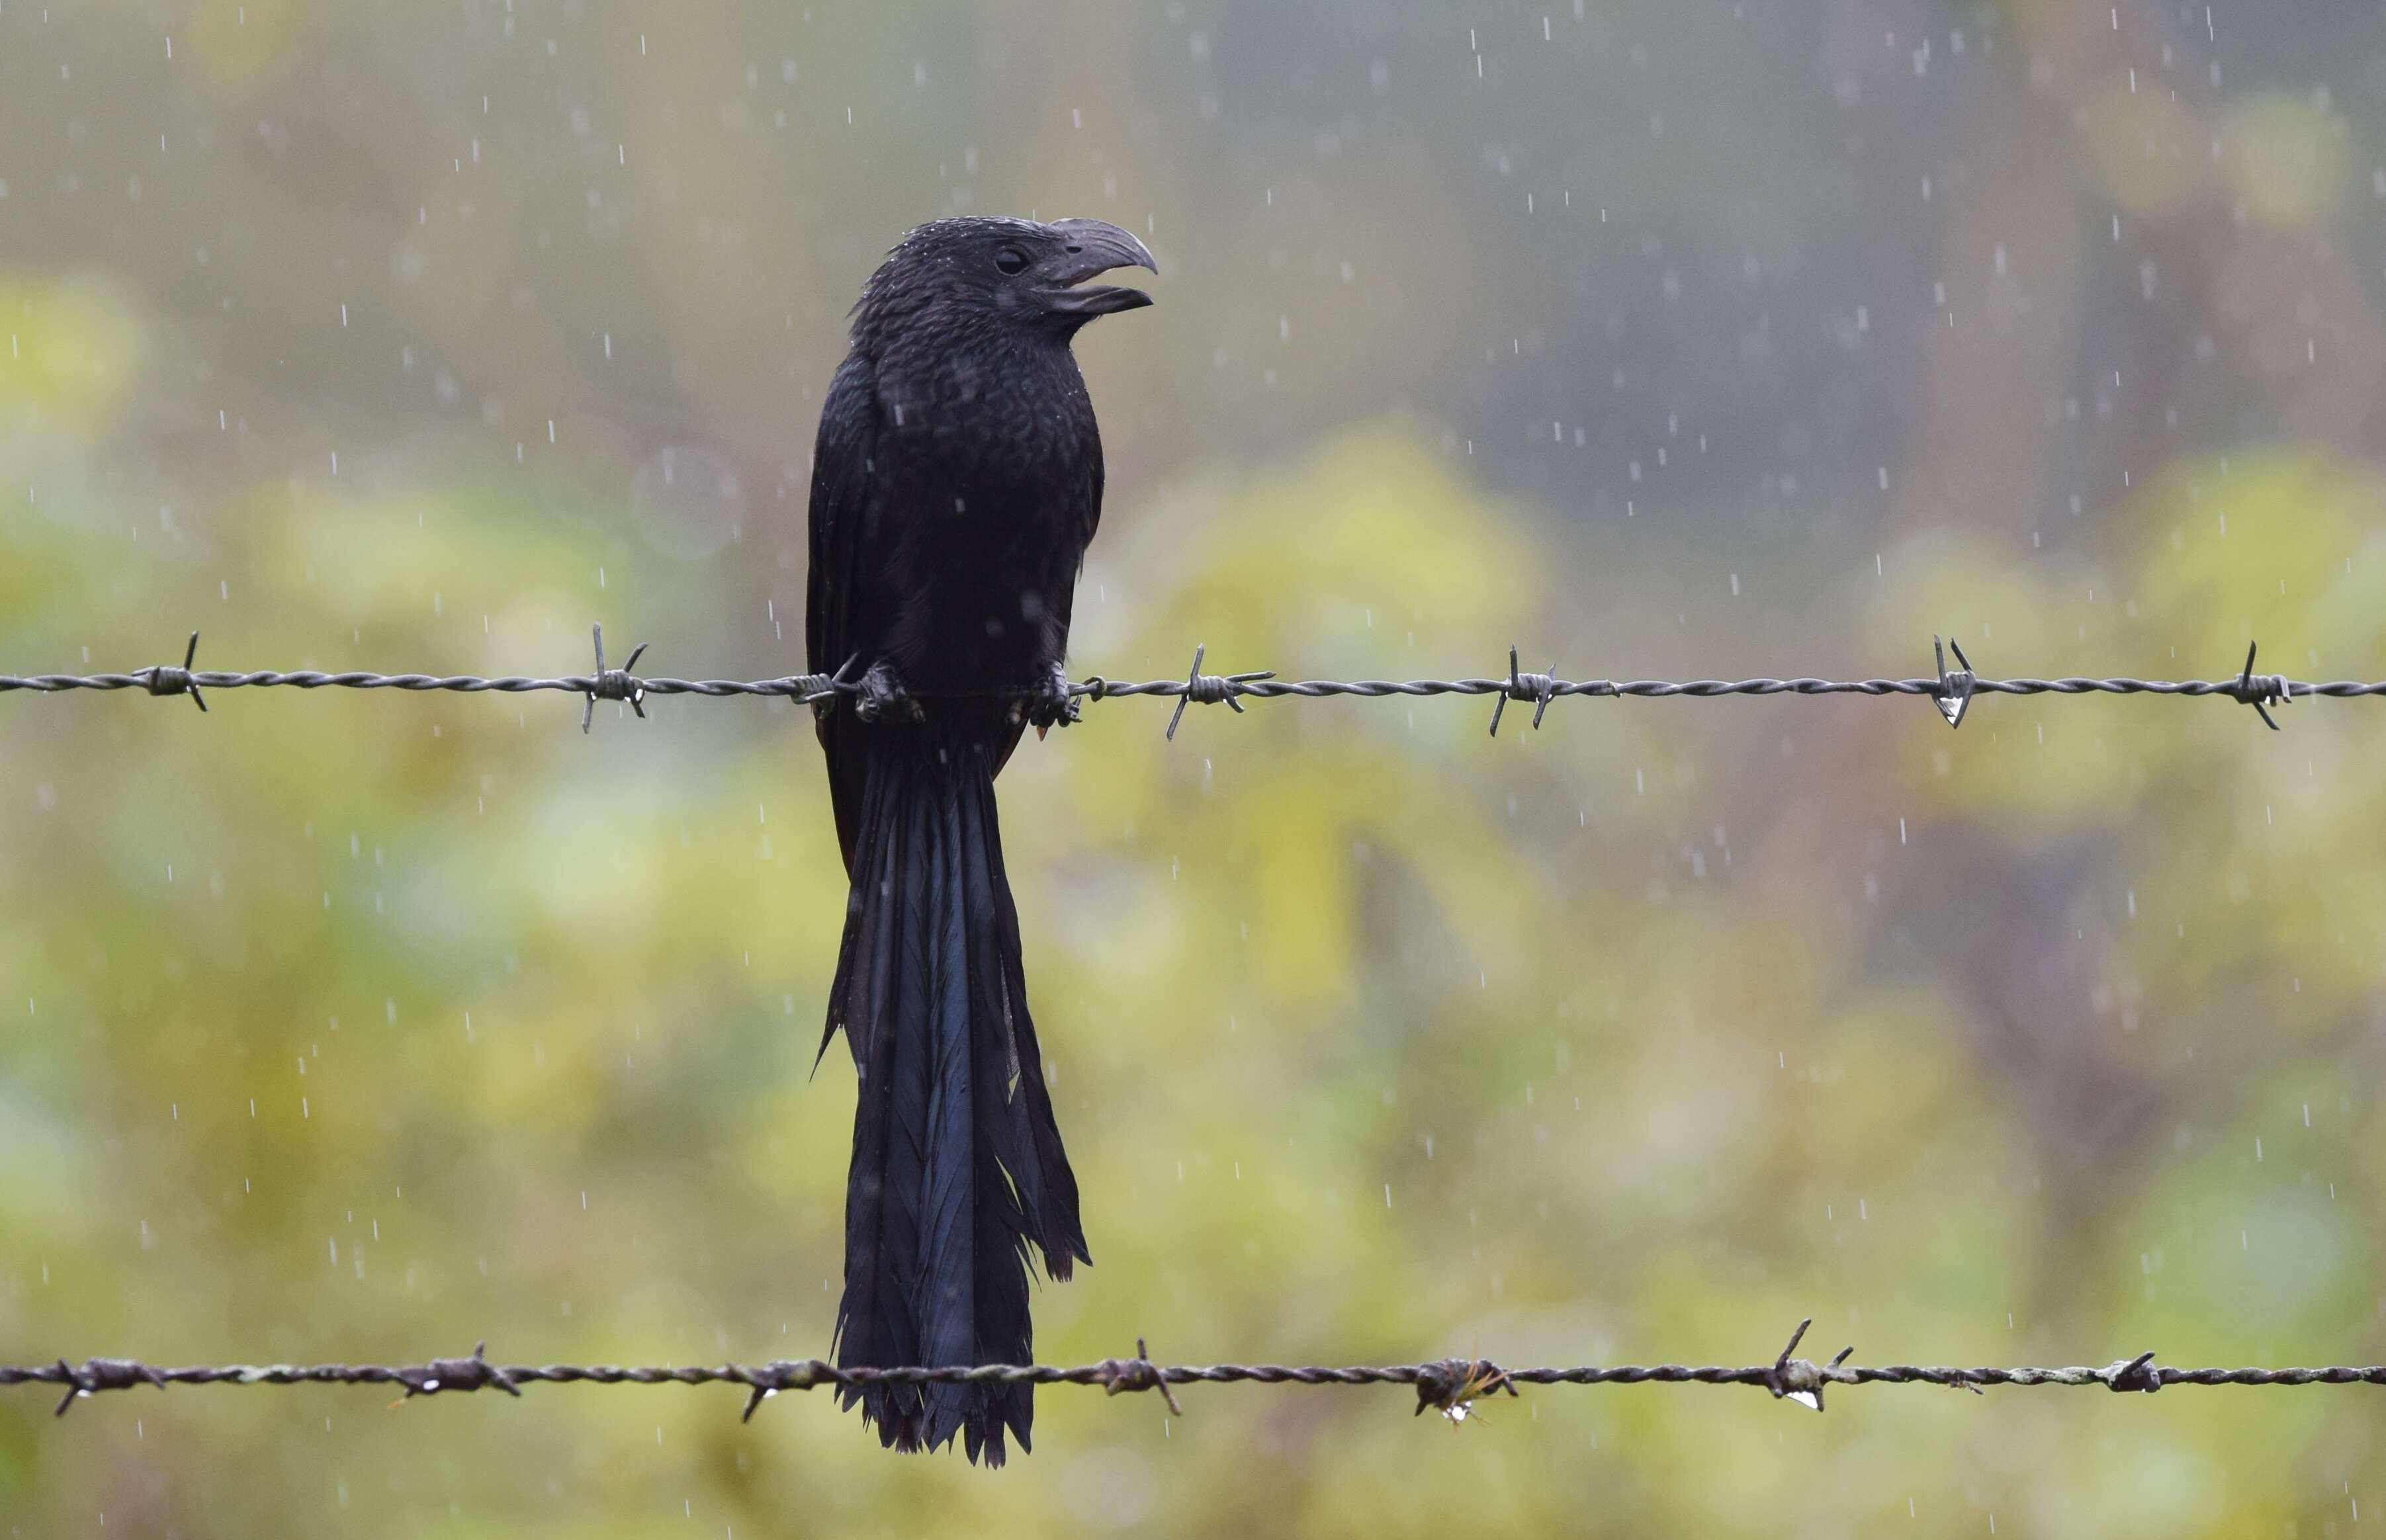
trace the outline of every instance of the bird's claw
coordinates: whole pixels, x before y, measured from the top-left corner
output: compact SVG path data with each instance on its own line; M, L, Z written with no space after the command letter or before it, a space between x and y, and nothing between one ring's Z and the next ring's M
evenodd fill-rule
M1051 727L1071 725L1081 720L1081 703L1072 691L1069 679L1057 663L1051 669L1047 678L1026 697L1025 713L1027 721L1036 728L1040 741Z
M883 659L873 663L864 673L855 686L855 712L863 722L876 722L883 718L924 721L924 711L888 662Z

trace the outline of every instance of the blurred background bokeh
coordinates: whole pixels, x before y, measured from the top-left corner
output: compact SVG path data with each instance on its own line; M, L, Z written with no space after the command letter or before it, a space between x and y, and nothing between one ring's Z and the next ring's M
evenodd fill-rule
M979 4L7 0L0 22L0 670L89 670L174 660L195 626L205 666L562 674L585 669L591 621L653 672L754 679L798 671L812 426L857 286L903 228L949 211L1099 215L1148 236L1160 304L1080 339L1110 455L1110 500L1080 595L1076 671L1146 678L1208 665L1329 677L1493 673L1510 645L1575 678L1926 673L1935 631L1991 673L2233 674L2248 643L2299 678L2386 675L2386 14L2367 1L1920 0ZM1387 1362L1477 1351L1511 1362L1765 1360L1801 1315L1870 1362L2374 1362L2386 1358L2386 826L2376 703L2297 703L2275 736L2229 701L1991 698L1953 734L1923 699L1570 701L1488 739L1484 700L1258 704L1246 716L1115 701L1018 757L1002 787L1038 1014L1099 1265L1037 1299L1039 1357ZM807 717L785 702L652 700L646 722L568 697L284 692L0 698L0 1359L412 1360L487 1341L504 1361L721 1361L827 1351L853 1086L842 1045L811 1070L844 892ZM1033 1454L999 1475L889 1454L823 1396L782 1397L743 1426L735 1391L546 1389L387 1407L373 1390L140 1392L55 1420L38 1389L0 1396L0 1516L10 1536L1299 1534L2335 1535L2385 1507L2386 1406L2361 1391L1844 1393L1820 1419L1745 1390L1545 1391L1452 1433L1394 1391L1193 1389L1174 1424L1150 1398L1044 1392Z

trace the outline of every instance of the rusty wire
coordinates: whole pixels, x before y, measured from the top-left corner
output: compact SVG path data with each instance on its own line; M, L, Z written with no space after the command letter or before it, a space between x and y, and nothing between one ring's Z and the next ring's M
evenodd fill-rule
M1172 1387L1196 1383L1339 1385L1402 1384L1415 1389L1418 1413L1430 1409L1461 1422L1477 1399L1530 1386L1664 1383L1749 1384L1821 1412L1827 1387L1879 1383L1936 1385L1981 1393L1990 1386L2098 1386L2118 1393L2154 1393L2171 1386L2386 1384L2386 1366L2180 1369L2157 1364L2151 1351L2102 1367L1951 1367L1849 1364L1850 1347L1822 1364L1793 1356L1812 1320L1801 1322L1773 1361L1744 1366L1626 1365L1508 1369L1476 1357L1385 1366L1158 1365L1138 1338L1136 1357L1074 1367L998 1365L965 1367L840 1368L817 1359L660 1367L499 1365L487 1359L483 1342L469 1356L410 1365L239 1365L159 1369L133 1359L100 1358L32 1366L0 1366L0 1386L26 1383L62 1387L55 1415L63 1416L82 1398L144 1386L347 1384L397 1385L406 1398L488 1389L519 1397L524 1385L537 1383L736 1385L747 1391L744 1418L781 1392L873 1384L991 1382L1099 1386L1111 1395L1157 1389L1173 1415L1180 1411Z
M1117 682L1097 674L1068 685L1074 701L1154 695L1177 702L1166 732L1173 738L1187 704L1224 704L1239 713L1245 699L1461 695L1496 697L1489 728L1495 736L1508 702L1531 703L1536 729L1552 701L1563 697L1651 698L1792 695L1926 696L1953 726L1959 726L1977 695L2217 696L2251 707L2276 731L2269 708L2310 697L2353 698L2386 695L2386 682L2307 682L2254 672L2255 648L2250 645L2243 666L2233 679L2164 681L2128 677L1989 678L1978 676L1958 645L1956 670L1947 669L1942 649L1934 676L1832 680L1811 677L1671 681L1569 680L1553 673L1523 671L1512 647L1506 675L1412 680L1284 680L1270 670L1214 675L1201 671L1207 650L1199 646L1186 678ZM126 673L0 675L0 693L139 690L155 696L188 695L205 711L205 690L281 687L483 693L563 692L584 696L584 732L598 700L626 703L642 717L647 695L782 697L810 703L860 691L850 664L836 675L801 674L753 681L697 680L634 675L643 643L619 669L606 666L600 626L594 629L596 668L588 674L550 677L296 670L220 671L195 669L197 632L192 632L182 665L156 664Z

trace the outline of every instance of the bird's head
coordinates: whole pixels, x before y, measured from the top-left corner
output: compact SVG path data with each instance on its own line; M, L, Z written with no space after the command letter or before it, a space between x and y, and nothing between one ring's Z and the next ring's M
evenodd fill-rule
M854 336L883 334L923 323L942 328L973 322L1066 340L1095 317L1151 305L1150 295L1134 288L1089 283L1086 281L1114 269L1133 266L1158 272L1156 261L1139 240L1121 228L1099 220L1069 219L1046 223L996 217L962 217L932 221L909 232L869 281L854 308Z

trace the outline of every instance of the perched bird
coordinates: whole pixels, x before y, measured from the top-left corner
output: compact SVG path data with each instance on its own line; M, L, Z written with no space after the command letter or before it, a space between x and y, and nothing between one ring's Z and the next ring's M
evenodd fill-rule
M1056 1281L1090 1258L1028 1008L1017 915L1005 873L992 783L1029 724L1043 732L1077 717L1062 669L1075 580L1099 518L1104 470L1095 416L1070 343L1093 318L1150 304L1143 292L1086 282L1116 267L1158 268L1138 239L1106 222L973 218L935 220L908 233L867 282L852 313L851 349L829 387L819 427L810 507L809 667L852 685L815 707L850 894L823 1043L845 1031L859 1076L836 1353L841 1367L1032 1362L1028 1249ZM876 1386L846 1394L894 1448L934 1448L961 1434L971 1459L1003 1463L1006 1428L1029 1447L1033 1387L992 1383Z

